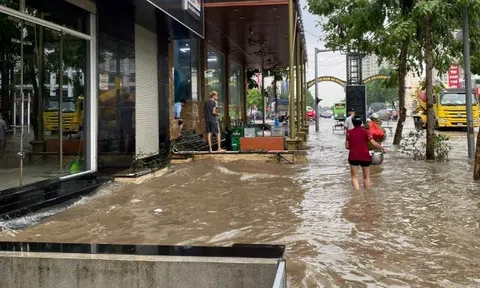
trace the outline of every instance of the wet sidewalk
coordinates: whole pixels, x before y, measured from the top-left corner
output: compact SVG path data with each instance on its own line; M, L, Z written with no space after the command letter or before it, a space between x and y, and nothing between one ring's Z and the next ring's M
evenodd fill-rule
M452 139L452 160L445 164L417 162L390 149L383 165L372 169L373 188L369 191L353 191L350 186L348 167L342 132L332 133L333 120L322 120L320 134L311 133L310 140L309 163L305 165L283 165L268 163L201 161L177 166L164 176L146 181L140 185L112 184L95 195L81 200L66 209L60 208L54 211L45 211L44 215L55 214L37 224L41 215L35 215L0 224L6 231L0 233L1 240L156 244L229 245L236 243L287 244L289 287L480 287L480 184L471 180L471 168L466 159L466 138L463 132L449 132ZM15 230L21 224L32 224L28 228ZM393 134L386 140L391 142Z

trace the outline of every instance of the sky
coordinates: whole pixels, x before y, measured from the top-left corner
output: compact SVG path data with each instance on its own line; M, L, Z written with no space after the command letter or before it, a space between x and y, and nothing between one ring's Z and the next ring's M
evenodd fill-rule
M304 26L308 58L307 77L307 81L315 79L315 48L321 49L325 49L322 37L324 34L321 28L317 24L321 17L308 13L307 0L300 0L302 8L302 18ZM346 56L339 53L329 52L318 54L318 76L333 76L345 80L346 78ZM329 82L321 82L318 84L319 98L323 100L319 105L327 107L333 106L334 103L343 100L345 96L343 87L337 84ZM315 90L313 85L309 91L314 95Z

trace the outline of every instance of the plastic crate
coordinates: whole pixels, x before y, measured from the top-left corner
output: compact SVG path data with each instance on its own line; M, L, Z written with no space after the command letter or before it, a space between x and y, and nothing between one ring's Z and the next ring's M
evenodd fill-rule
M285 131L284 127L280 126L273 126L271 129L271 136L276 137L283 137L285 135Z
M255 137L256 137L257 131L257 129L255 128L244 128L244 137L250 138Z

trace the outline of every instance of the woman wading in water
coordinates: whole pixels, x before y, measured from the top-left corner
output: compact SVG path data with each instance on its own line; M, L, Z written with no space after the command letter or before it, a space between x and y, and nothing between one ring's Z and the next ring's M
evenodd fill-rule
M379 149L385 153L386 152L385 148L376 142L372 137L368 130L362 127L362 119L358 116L353 116L352 120L354 128L348 131L345 145L349 152L348 160L350 165L351 177L352 186L357 190L360 188L358 176L358 166L362 167L362 173L364 181L364 188L367 189L371 186L370 175L370 166L372 162L372 157L369 151L369 144Z

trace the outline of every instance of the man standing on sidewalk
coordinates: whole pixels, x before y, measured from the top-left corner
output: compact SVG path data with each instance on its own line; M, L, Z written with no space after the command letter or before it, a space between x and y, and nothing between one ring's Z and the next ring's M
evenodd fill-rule
M208 133L208 137L209 151L213 153L212 144L212 134L216 134L218 147L218 152L223 152L226 150L221 149L221 136L219 124L217 117L218 117L217 106L218 93L215 91L210 92L210 99L205 102L204 111L205 116L206 132Z

